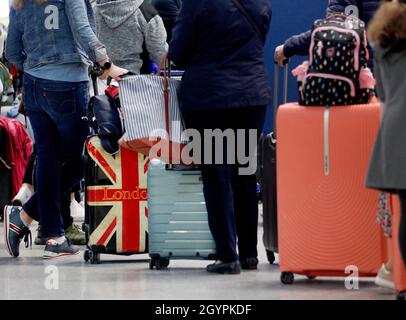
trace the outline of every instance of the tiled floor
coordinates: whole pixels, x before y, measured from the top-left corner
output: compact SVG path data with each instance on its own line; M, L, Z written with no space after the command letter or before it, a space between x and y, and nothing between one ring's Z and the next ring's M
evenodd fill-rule
M279 280L280 274L277 266L271 266L266 261L264 249L260 247L261 261L258 271L244 272L238 276L208 275L204 268L208 262L202 261L172 261L169 269L164 271L149 271L148 255L128 257L102 256L102 265L89 265L83 262L82 255L57 262L44 262L41 258L42 248L34 246L32 250L21 248L21 258L13 259L7 256L4 246L3 231L3 225L0 224L0 299L160 299L173 299L177 300L192 299L200 300L217 299L267 300L276 299L394 299L395 295L391 291L375 287L372 279L363 279L360 283L360 289L352 291L345 289L344 279L319 279L311 281L297 275L294 286L283 286Z

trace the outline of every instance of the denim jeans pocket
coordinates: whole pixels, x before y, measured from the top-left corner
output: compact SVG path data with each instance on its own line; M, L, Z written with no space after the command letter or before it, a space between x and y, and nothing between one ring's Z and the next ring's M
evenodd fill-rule
M43 90L43 96L46 102L47 106L49 112L62 116L67 116L71 115L75 113L77 108L76 94L77 88L68 87L64 88L46 88L46 86Z

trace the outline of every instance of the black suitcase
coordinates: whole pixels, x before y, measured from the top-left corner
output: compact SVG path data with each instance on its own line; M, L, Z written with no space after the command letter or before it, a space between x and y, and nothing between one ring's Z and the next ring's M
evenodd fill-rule
M6 150L5 141L6 137L3 129L0 125L0 221L3 221L4 206L9 204L12 196L11 191L11 169L6 162Z
M279 68L277 64L275 64L274 87L274 100L273 104L274 116L274 122L273 131L262 139L262 150L261 154L262 164L261 166L262 170L262 192L263 214L263 226L264 232L263 237L263 241L266 251L268 260L271 265L275 262L275 253L278 253L278 235L277 202L276 149L276 114L279 103L278 95L279 85ZM287 103L288 71L288 63L285 64L284 72L283 102Z

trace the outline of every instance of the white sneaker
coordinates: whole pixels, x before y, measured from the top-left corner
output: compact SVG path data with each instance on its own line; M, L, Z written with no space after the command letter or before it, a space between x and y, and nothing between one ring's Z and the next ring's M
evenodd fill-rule
M70 209L71 217L75 218L73 219L83 220L85 216L85 210L83 206L79 204L76 200L73 200L70 205Z
M378 271L378 276L376 277L375 282L376 285L381 287L390 289L395 290L395 286L393 280L392 272L388 270L384 264L381 268L379 272Z
M19 191L12 201L12 204L15 206L23 206L31 197L33 193L33 188L31 185L24 183L21 187Z

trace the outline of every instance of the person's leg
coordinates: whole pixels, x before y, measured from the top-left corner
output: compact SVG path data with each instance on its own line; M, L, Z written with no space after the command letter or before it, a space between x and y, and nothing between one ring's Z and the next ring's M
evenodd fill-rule
M55 125L55 133L61 153L62 161L58 162L61 170L61 162L64 162L58 185L54 187L60 192L57 197L59 201L58 208L58 213L61 217L60 205L60 195L69 193L74 185L76 185L83 177L83 165L81 156L84 143L89 132L87 124L82 119L86 114L88 99L89 101L88 88L88 83L69 83L46 81L40 81L37 96L38 102ZM48 237L53 237L52 233L47 228L41 221L43 236ZM46 199L40 200L37 196L39 203ZM63 230L63 221L61 224Z
M399 230L399 238L400 248L403 259L406 268L406 190L401 190L400 192L399 190L399 194L401 205L401 214Z
M13 207L14 206L22 206L29 200L32 195L34 191L33 182L34 167L35 159L35 151L33 151L30 157L25 173L23 180L23 183L17 194L14 198L12 202Z
M41 227L42 236L46 238L56 237L60 237L64 235L63 221L60 212L60 193L61 166L60 143L57 129L51 118L44 112L39 112L29 109L27 110L33 129L36 142L36 154L35 185L36 189L34 195L23 207L25 212L40 223Z
M202 175L204 187L204 192L208 214L209 225L214 239L216 243L218 260L226 263L235 262L238 258L236 250L236 231L233 202L233 196L231 184L232 172L232 167L227 165L202 165Z
M238 171L243 167L247 166L244 164L237 164L234 169L233 176L234 207L237 229L239 256L243 269L255 269L258 263L257 257L258 221L258 205L256 187L256 177L255 173L249 174L244 174ZM250 163L257 164L256 158L256 150L259 138L263 129L265 113L265 107L243 108L235 113L236 121L238 125L238 129L249 129L256 131L256 138L254 142L250 141L248 130L246 130L245 141L238 141L239 148L245 149L244 154L249 157ZM254 148L254 152L250 151L250 144L255 143ZM245 143L245 146L240 145Z
M73 219L71 215L70 208L71 200L71 196L70 192L61 195L61 212L63 221L64 229L65 230L67 230L73 223Z
M208 272L233 273L239 273L239 265L235 265L238 258L236 250L236 230L234 212L232 187L231 184L233 165L221 164L203 164L201 167L203 182L205 199L208 213L209 226L216 244L217 250L218 266L212 265L208 266ZM204 158L204 146L208 144L204 139L204 129L224 129L229 121L230 117L226 112L218 111L208 111L204 112L189 113L185 115L186 127L195 129L200 132L202 139L202 148L201 153L202 161ZM212 163L214 163L214 151L213 156ZM225 143L221 148L225 149ZM213 143L213 151L215 149Z

